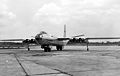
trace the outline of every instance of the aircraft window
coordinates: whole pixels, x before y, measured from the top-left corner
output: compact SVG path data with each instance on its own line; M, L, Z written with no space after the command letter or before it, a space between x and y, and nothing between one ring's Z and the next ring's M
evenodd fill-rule
M40 37L43 37L43 35L40 35Z

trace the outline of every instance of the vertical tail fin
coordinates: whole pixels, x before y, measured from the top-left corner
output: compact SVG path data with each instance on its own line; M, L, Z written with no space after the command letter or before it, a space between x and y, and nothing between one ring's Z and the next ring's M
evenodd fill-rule
M66 37L66 23L64 26L64 37Z

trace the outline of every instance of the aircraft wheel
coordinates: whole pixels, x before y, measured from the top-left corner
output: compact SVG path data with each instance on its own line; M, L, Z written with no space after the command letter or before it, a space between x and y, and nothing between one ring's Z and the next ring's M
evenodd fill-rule
M48 52L51 52L51 48L48 48Z
M28 48L28 51L30 51L30 48Z
M62 50L64 48L61 46L60 45L59 50Z
M47 52L49 50L46 48L44 48L44 52Z
M51 52L51 48L44 48L44 52Z
M57 51L58 50L62 50L63 48L63 46L56 46Z
M59 46L56 46L56 49L59 50Z

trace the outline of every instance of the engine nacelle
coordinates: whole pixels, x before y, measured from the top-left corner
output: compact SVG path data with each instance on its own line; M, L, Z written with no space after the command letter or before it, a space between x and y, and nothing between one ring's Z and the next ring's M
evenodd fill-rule
M32 39L28 41L31 43L35 43L35 39Z
M35 43L35 40L33 39L27 39L22 42L26 44Z
M22 42L24 43L29 43L29 39L27 39Z
M86 42L86 40L82 38L79 38L79 42L84 43Z
M74 38L70 40L70 42L77 43L86 43L88 41L86 39L80 38Z

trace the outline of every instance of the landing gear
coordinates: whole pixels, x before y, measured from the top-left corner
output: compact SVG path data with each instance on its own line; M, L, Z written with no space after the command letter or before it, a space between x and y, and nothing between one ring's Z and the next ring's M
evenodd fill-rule
M63 46L56 46L56 49L59 50L63 50Z
M30 51L30 47L28 43L27 46L27 50Z
M50 46L46 45L40 47L44 49L44 52L51 52L51 50Z
M87 51L89 51L89 46L88 48L89 44L89 41L87 40L86 44L87 42Z
M30 48L28 46L28 51L30 51Z
M51 52L51 48L44 48L44 52Z

